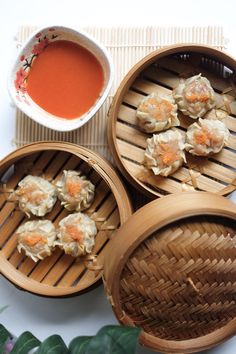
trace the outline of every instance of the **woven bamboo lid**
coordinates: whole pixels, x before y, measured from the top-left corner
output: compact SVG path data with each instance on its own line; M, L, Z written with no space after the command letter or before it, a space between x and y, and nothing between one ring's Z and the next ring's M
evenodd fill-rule
M225 53L208 46L191 44L180 44L166 47L160 50L156 50L145 57L130 70L121 83L113 99L108 116L108 142L114 159L121 172L133 186L150 197L161 197L168 194L189 190L205 191L222 195L226 195L236 190L236 176L235 172L236 164L236 84L235 80L236 60ZM144 97L154 92L160 94L171 94L173 89L178 86L181 78L187 78L200 73L208 78L216 93L217 102L216 109L209 110L204 117L222 119L230 132L230 140L220 153L207 157L199 157L186 153L187 162L178 170L168 177L156 176L144 166L144 152L147 145L146 140L153 135L141 131L138 126L136 116L136 109ZM179 112L180 131L185 131L195 121Z
M41 142L25 146L13 152L0 162L0 271L3 275L17 286L26 290L40 295L51 296L62 296L81 293L87 290L101 279L105 252L107 247L114 232L132 213L131 206L127 193L119 177L114 170L102 157L87 149L74 144L58 142ZM95 198L90 208L85 211L96 223L98 231L95 240L95 245L90 256L75 258L66 254L58 248L48 257L36 263L23 253L19 253L16 247L17 243L16 231L18 227L28 219L15 202L9 199L9 194L16 189L19 181L25 176L30 174L43 177L52 182L56 182L61 176L64 170L78 170L88 177L95 186ZM56 227L60 220L71 213L62 207L58 200L51 212L45 215L45 219L50 219Z
M171 353L194 352L210 348L236 333L236 206L230 201L220 196L204 192L184 192L158 199L146 205L131 216L127 222L118 230L107 251L104 268L104 284L115 314L120 322L125 325L138 326L143 329L140 342L154 350Z

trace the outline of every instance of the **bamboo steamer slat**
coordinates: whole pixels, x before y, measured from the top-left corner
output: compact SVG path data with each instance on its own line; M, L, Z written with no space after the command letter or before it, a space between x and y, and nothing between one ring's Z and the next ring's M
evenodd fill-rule
M201 351L216 345L236 334L236 205L222 196L206 192L182 192L155 200L135 212L116 233L108 248L104 266L104 284L109 301L118 320L124 325L137 326L142 328L140 343L158 352L173 353L188 353Z
M222 195L226 195L236 190L236 175L235 171L236 165L236 88L235 78L236 62L233 58L222 52L208 46L188 44L171 46L155 51L147 56L135 65L126 76L119 87L111 105L108 115L108 141L114 159L119 169L132 185L150 197L159 197L171 193L189 190L206 191ZM217 103L217 110L211 110L204 116L210 118L216 118L216 114L224 114L224 122L230 131L230 137L227 146L219 153L206 158L193 156L187 153L187 163L175 173L167 177L156 176L143 166L146 141L151 135L140 131L137 125L136 116L136 109L142 99L147 95L153 92L168 94L177 86L181 77L188 77L200 73L209 79L216 93ZM183 132L195 121L179 112L180 124L179 131Z
M10 154L0 162L0 180L2 184L0 195L0 272L18 287L40 295L51 296L63 296L80 293L87 290L101 279L103 270L104 255L113 233L132 213L131 205L125 189L120 179L114 170L102 157L87 149L74 144L58 142L40 142L22 147ZM82 171L96 186L94 203L84 212L95 220L98 231L95 241L95 245L92 251L92 257L84 257L76 259L57 249L48 257L36 263L17 250L16 229L24 222L28 220L24 213L20 211L16 204L8 199L9 193L15 189L22 178L26 175L31 174L41 176L49 180L58 181L64 169L73 169ZM45 215L45 218L51 220L56 227L60 220L70 213L60 205L58 200L51 212Z

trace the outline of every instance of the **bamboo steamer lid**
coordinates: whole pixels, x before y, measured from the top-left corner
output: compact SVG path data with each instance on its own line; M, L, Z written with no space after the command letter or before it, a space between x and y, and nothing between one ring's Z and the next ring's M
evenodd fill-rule
M83 293L98 283L102 276L104 257L107 247L114 232L132 213L130 201L126 191L119 177L110 164L97 154L87 149L74 144L59 142L41 142L28 145L16 150L4 158L0 163L0 273L21 289L40 295L57 297ZM84 212L95 221L98 232L95 238L95 244L89 256L75 258L66 254L58 248L48 257L36 263L23 253L18 253L16 230L20 225L29 220L19 208L15 202L9 199L9 195L16 189L19 182L22 178L29 174L43 177L53 183L59 180L64 170L78 170L88 177L95 186L95 197L91 206ZM51 220L56 228L61 219L72 213L63 208L58 200L50 213L46 214L44 218Z
M165 196L146 205L133 214L128 220L116 233L107 251L104 267L104 285L110 302L117 319L124 325L138 326L142 328L140 340L142 344L156 351L172 353L195 352L204 350L220 343L236 333L236 206L230 201L224 197L205 192L184 192L173 195Z

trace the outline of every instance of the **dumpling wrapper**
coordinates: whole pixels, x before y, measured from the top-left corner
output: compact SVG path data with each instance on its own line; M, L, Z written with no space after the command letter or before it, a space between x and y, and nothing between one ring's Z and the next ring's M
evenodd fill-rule
M85 176L81 176L80 172L69 170L68 171L64 170L62 178L56 183L57 193L58 191L58 197L61 201L61 203L67 210L72 211L82 211L90 207L93 201L95 194L95 187Z
M167 176L173 173L186 161L185 156L184 147L185 149L185 137L177 130L172 129L162 133L158 134L154 134L152 138L147 139L147 147L145 153L145 158L144 163L147 168L152 170L155 175Z
M59 227L55 244L56 245L63 249L65 253L70 255L74 257L82 256L88 253L91 253L93 247L95 243L95 237L97 233L96 223L87 215L79 212L77 213L71 214L64 218L59 222Z
M142 131L149 133L159 132L170 128L174 126L179 126L180 124L177 115L177 106L173 98L174 97L161 95L153 93L148 96L144 98L140 104L137 109L136 114L138 121L138 125Z
M230 135L229 131L223 122L219 120L201 119L200 117L199 121L194 123L188 127L186 135L186 151L194 155L201 156L206 156L220 152L228 140Z
M213 89L208 79L199 74L189 78L185 80L182 79L177 87L173 92L173 96L177 104L179 109L183 114L188 116L194 119L204 116L204 114L215 106L216 102L215 94Z
M18 240L17 250L21 253L22 248L24 250L26 255L31 258L35 262L41 260L50 255L54 249L54 242L56 238L56 231L54 226L51 221L47 220L37 220L33 221L29 221L20 226L17 230L16 233Z
M30 218L30 214L40 217L46 214L51 211L57 199L57 195L56 188L49 182L42 177L36 176L28 175L19 182L17 190L13 194L19 204L19 208Z

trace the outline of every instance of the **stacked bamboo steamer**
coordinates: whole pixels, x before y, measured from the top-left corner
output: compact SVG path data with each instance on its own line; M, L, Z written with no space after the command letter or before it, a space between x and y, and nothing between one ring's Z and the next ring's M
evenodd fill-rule
M236 334L236 205L224 197L236 189L236 138L236 102L235 79L236 63L234 59L210 47L191 45L169 47L152 53L135 65L126 76L118 89L109 111L108 130L108 138L113 157L120 171L135 188L152 198L161 197L139 209L117 232L109 246L104 269L104 285L115 314L121 324L142 327L140 342L153 350L170 353L197 352L211 347ZM189 77L200 72L208 78L222 103L218 110L212 111L208 115L223 115L227 126L231 133L228 146L220 153L209 158L203 158L187 156L187 163L179 170L169 177L156 176L143 166L144 152L148 135L138 129L136 119L136 108L140 101L150 92L169 93L178 82L180 76ZM193 122L190 118L180 115L181 130L185 130Z

